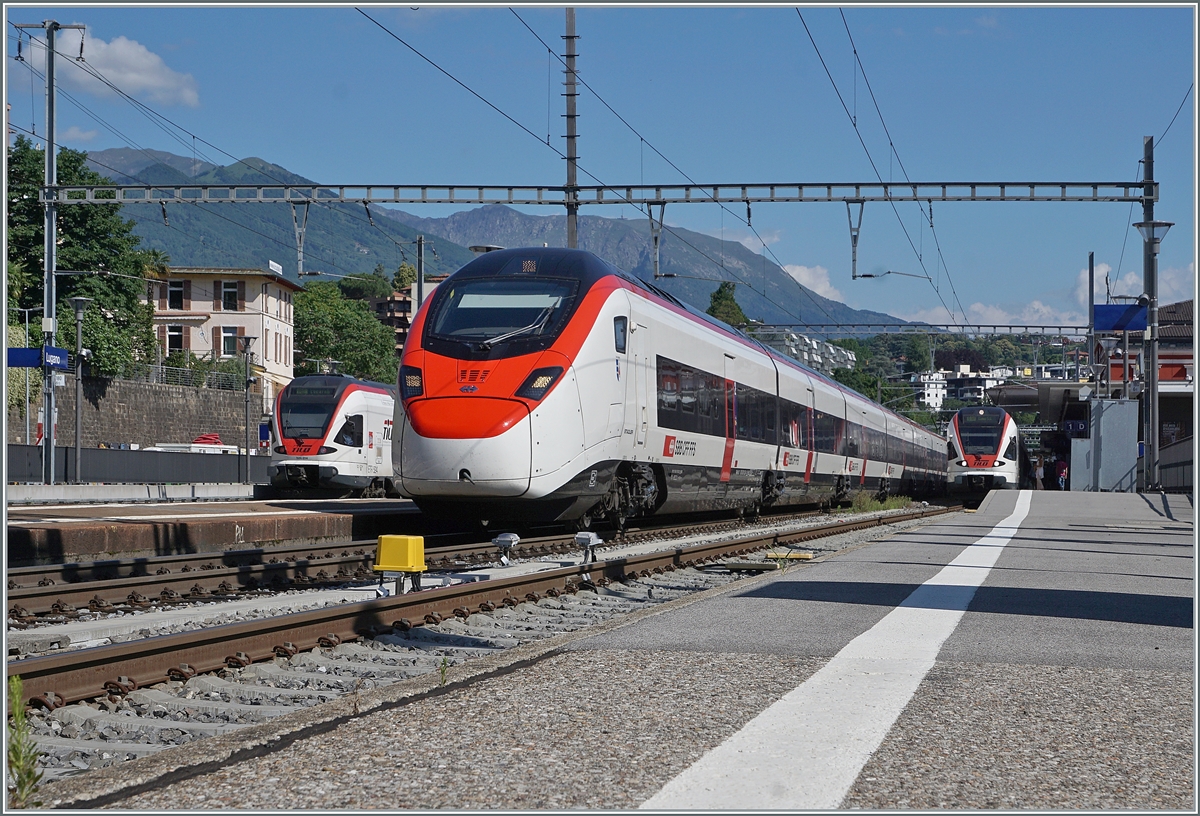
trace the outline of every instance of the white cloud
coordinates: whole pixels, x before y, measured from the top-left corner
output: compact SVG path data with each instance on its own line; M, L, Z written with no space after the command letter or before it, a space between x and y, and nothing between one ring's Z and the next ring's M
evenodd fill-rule
M78 127L73 125L57 137L59 142L84 142L92 140L97 135L98 131L94 130L84 131Z
M1194 298L1196 286L1195 266L1193 261L1184 269L1172 267L1159 271L1159 304L1168 304Z
M1169 267L1159 270L1159 304L1163 305L1193 298L1195 293L1195 262L1188 264L1186 268ZM1141 270L1136 268L1128 271L1110 281L1111 294L1122 296L1137 296L1143 294L1144 290ZM1097 266L1097 302L1103 302L1104 294L1104 282ZM1082 302L1086 304L1086 270L1084 270L1084 297Z
M1038 300L1034 300L1014 311L999 305L976 302L966 307L966 314L956 314L953 319L948 311L941 306L895 315L905 320L917 322L925 322L936 325L950 325L965 323L975 325L1005 325L1030 326L1085 325L1087 321L1086 315L1080 311L1057 309Z
M1088 305L1088 293L1089 279L1088 270L1085 266L1078 272L1075 290L1075 300L1081 308L1086 310ZM1105 293L1105 280L1112 270L1111 264L1106 263L1095 264L1095 271L1094 276L1095 284L1096 302L1104 303Z
M784 265L784 270L803 286L822 296L843 303L843 295L831 284L828 270L822 266L808 267L801 265Z
M159 105L180 105L195 107L199 106L198 84L192 75L180 73L169 68L161 57L136 41L120 36L106 42L89 34L84 40L84 58L86 66L93 68L119 89L130 96ZM55 43L58 54L56 74L62 85L71 89L103 97L115 95L113 91L72 58L78 54L78 31L63 31ZM30 59L44 72L45 49L35 44L30 50Z

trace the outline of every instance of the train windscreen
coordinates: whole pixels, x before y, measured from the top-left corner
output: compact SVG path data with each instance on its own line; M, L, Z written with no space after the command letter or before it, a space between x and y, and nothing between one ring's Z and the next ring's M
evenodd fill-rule
M552 278L468 279L451 283L451 289L437 301L435 312L430 315L430 334L439 339L466 343L486 349L502 343L533 339L541 341L553 340L561 330L567 314L571 311L578 286L578 281Z
M1006 414L1001 408L983 408L963 409L958 415L958 431L964 449L962 453L968 455L995 455L997 452Z
M336 406L336 396L337 388L333 386L306 386L286 389L280 397L279 413L280 431L284 437L292 439L323 439Z

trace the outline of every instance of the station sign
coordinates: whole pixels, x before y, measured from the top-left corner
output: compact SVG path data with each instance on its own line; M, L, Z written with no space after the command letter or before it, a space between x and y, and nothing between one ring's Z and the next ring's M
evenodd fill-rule
M42 366L41 348L9 348L7 351L7 367L14 368L38 368Z
M69 367L68 362L68 354L67 350L49 346L42 348L43 354L43 364L49 368L66 369Z
M1098 332L1137 331L1144 331L1147 327L1147 307L1134 304L1094 305L1094 330Z

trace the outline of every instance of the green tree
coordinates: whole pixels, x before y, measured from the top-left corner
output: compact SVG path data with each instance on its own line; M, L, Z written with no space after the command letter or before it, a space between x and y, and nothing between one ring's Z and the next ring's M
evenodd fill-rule
M364 301L347 298L337 286L330 282L310 282L303 291L297 292L294 300L295 340L297 355L296 375L317 374L328 359L340 361L339 371L358 377L388 383L395 381L398 363L396 356L394 331L377 320Z
M740 326L748 324L748 319L735 299L735 283L728 281L722 281L711 296L708 314L732 326Z
M133 234L134 222L121 217L121 205L63 205L58 207L56 269L87 274L58 276L56 283L57 343L73 350L75 343L74 317L68 302L74 296L90 297L94 301L84 320L83 344L94 352L92 364L100 373L113 374L131 361L154 359L155 341L152 326L153 305L142 300L147 294L147 278L155 278L170 260L164 255L139 248L140 239ZM44 209L38 198L44 175L44 152L22 136L9 148L7 229L9 244L8 267L12 274L8 293L9 323L17 323L13 307L33 308L43 302ZM96 185L113 183L85 166L87 153L63 148L58 154L58 180L65 185Z
M395 273L394 280L394 287L398 291L416 282L417 275L417 271L415 267L407 262L402 262Z
M339 280L337 286L345 297L358 300L387 297L393 290L393 284L388 280L383 264L377 264L371 273L356 273Z
M922 335L910 335L907 341L905 351L906 362L904 368L905 372L919 372L929 370L931 365L928 339Z

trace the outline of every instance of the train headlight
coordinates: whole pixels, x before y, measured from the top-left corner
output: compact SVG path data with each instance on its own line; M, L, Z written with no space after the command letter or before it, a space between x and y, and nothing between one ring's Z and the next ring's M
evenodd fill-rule
M415 367L409 366L401 366L399 374L399 382L402 398L407 399L418 396L423 395L423 380L421 370Z
M286 449L284 446L280 445L274 448L274 452L280 454L286 454Z
M320 446L317 452L319 454L325 454L336 453L338 449L336 447L328 446Z
M534 370L516 392L516 396L535 401L542 399L565 369L557 366L538 369Z
M1001 467L1005 465L1006 463L1003 459L999 459L994 463L993 467Z
M968 465L967 461L965 459L958 462L959 466L963 467L967 467Z

